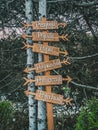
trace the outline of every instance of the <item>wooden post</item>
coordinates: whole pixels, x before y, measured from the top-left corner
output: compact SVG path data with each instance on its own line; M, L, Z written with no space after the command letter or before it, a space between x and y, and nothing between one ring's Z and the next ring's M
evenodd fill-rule
M47 117L48 126L48 130L54 130L54 126L53 113L53 105L49 103L46 103ZM49 61L49 55L45 55L44 53L44 62L47 61ZM51 91L51 86L46 86L46 92L50 92L51 94L52 89ZM49 76L50 75L50 71L46 71L45 74L45 76ZM46 42L44 42L43 45L48 46L48 43Z

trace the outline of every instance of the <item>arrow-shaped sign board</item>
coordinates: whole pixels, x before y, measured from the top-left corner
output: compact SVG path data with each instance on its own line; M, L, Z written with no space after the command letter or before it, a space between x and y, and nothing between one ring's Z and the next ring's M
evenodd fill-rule
M36 93L30 92L28 90L24 92L26 93L24 94L29 95L30 94L31 95L35 95L35 99L38 100L40 100L51 103L62 105L63 101L64 102L68 105L70 105L72 100L73 99L66 98L68 99L63 99L63 96L59 94L51 93L40 90L37 90Z
M37 90L37 92L35 96L35 99L38 100L46 101L47 102L57 104L62 104L63 98L63 96L58 94L49 93L39 90Z
M60 40L58 39L61 39L65 41L67 41L68 40L67 35L68 37L67 33L66 35L59 36L58 33L52 33L45 31L41 32L33 32L32 35L28 35L24 34L23 33L22 38L26 39L27 38L32 38L33 41L38 41L36 42L41 41L48 41L46 42L55 41L56 42Z
M35 52L36 52L40 53L38 52L42 53L56 56L59 56L59 49L60 48L51 46L47 46L40 44L34 43L33 50Z
M35 81L36 79L35 85L37 86L39 86L46 85L44 86L49 85L57 85L62 84L62 76L60 75L55 75L51 76L35 76Z
M35 76L35 80L25 78L23 78L27 81L23 84L26 85L30 83L35 82L35 86L41 86L54 85L58 85L62 84L63 80L64 81L70 82L72 80L68 75L67 78L62 78L62 76L60 75L50 75L48 76Z
M65 27L66 25L66 23L62 22L64 23L59 23L56 21L46 21L46 18L44 17L39 21L34 21L30 24L23 24L25 28L26 27L32 27L34 31L35 30L47 30L54 29L58 29L58 26L62 26Z
M51 70L55 69L60 68L62 67L62 63L65 64L70 64L69 60L68 62L67 59L62 62L58 59L54 59L56 60L45 61L47 62L42 62L35 64L34 63L34 68L30 68L28 67L23 71L27 73L28 73L34 70L37 72L35 73L39 73Z
M60 51L60 49L58 47L48 46L41 44L35 43L32 45L28 45L30 44L23 43L24 45L23 49L24 48L32 48L33 52L41 53L55 56L59 56L60 54L67 55L68 55L68 53L65 49L65 51Z
M51 70L55 69L60 68L62 67L61 63L59 59L54 59L56 60L51 60L46 62L42 62L34 65L35 68L37 73L39 73L44 71Z
M37 73L44 72L48 70L52 70L57 68L61 68L62 67L61 63L59 59L54 59L56 60L51 60L46 62L42 62L35 64L34 63L34 68L29 69L31 68L27 68L23 71L29 73L30 71L35 70L36 72Z

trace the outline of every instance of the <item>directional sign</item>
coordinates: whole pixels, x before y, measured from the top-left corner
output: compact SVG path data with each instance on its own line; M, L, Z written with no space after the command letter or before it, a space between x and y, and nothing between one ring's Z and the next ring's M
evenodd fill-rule
M35 70L37 74L38 73L43 72L48 70L52 70L57 68L61 68L62 67L61 64L60 60L58 59L54 60L51 60L46 62L42 62L35 64L34 65L35 68L31 68L32 69L30 70L30 68L26 68L24 71L25 72L30 72L30 71Z
M61 26L65 27L67 24L63 22L64 23L59 23L56 21L46 21L46 18L44 17L39 21L34 21L30 24L23 24L25 28L26 27L32 27L34 31L35 30L45 30L49 29L47 30L54 29L58 29L59 26Z
M35 95L35 99L38 100L40 100L51 103L62 105L63 101L64 102L68 105L72 105L71 104L72 99L68 98L67 99L63 99L63 96L59 94L51 93L40 90L37 90L36 93L30 92L28 90L24 92L26 93L24 94L29 95Z
M24 45L23 49L24 48L32 48L33 52L41 53L55 56L59 56L59 54L62 54L66 56L67 54L68 56L68 52L66 50L64 51L59 51L61 50L57 47L50 46L46 46L42 44L35 43L32 45L27 44L23 43Z
M59 56L59 48L51 46L45 46L41 44L34 44L34 46L33 51L42 53L56 56Z
M61 62L60 61L59 59L54 59L56 60L45 61L47 62L42 62L35 64L34 63L34 68L31 68L27 67L24 71L24 72L29 73L31 71L35 70L37 74L38 73L43 72L55 69L60 68L63 66L60 64L70 64L70 63L67 58L66 60L65 60Z
M35 76L35 80L29 79L28 79L24 77L24 81L25 80L27 81L23 84L26 85L30 83L35 82L35 86L40 86L53 85L58 85L62 84L62 81L65 81L70 82L72 80L68 75L67 78L62 78L62 76L60 75L50 75L48 76Z
M38 41L36 42L41 41L47 41L48 42L53 41L57 42L55 41L59 41L59 39L61 39L65 41L69 40L68 39L67 37L68 37L67 33L66 35L59 36L58 33L52 33L45 31L43 32L33 32L32 35L28 35L24 34L23 33L22 38L26 39L27 38L32 38L33 41Z

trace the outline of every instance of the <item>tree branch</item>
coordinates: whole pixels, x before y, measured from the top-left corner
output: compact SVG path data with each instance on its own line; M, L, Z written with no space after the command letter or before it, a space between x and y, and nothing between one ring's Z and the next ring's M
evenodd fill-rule
M67 2L64 0L50 0L52 1L49 0L48 3L52 3L61 2Z
M83 16L89 28L92 33L92 34L96 39L98 37L95 33L93 29L91 24L90 23L88 18L84 15Z
M70 82L75 85L80 87L89 89L98 90L98 88L91 86L79 84L73 81Z
M73 81L71 81L69 82L79 87L90 89L94 90L98 90L98 88L91 86L79 84ZM59 73L57 71L53 70L55 73L59 75Z
M92 58L93 57L98 56L98 53L90 55L87 56L79 57L69 57L69 59L76 60L80 60L88 58Z
M89 3L85 2L81 3L82 4L78 3L80 4L75 3L75 6L82 7L88 7L93 6L98 4L98 1L97 0L93 2L87 2Z

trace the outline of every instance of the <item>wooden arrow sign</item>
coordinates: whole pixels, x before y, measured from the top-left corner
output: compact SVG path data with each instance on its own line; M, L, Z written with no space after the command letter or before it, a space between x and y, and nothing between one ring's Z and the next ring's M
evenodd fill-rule
M62 66L61 64L66 64L67 65L71 63L67 60L69 59L67 59L61 62L60 61L59 59L54 59L56 60L45 61L47 62L42 62L35 64L34 63L34 68L30 68L28 67L23 71L27 73L28 73L34 70L36 71L36 73L44 72L47 71L59 68L63 67Z
M30 83L31 84L33 82L35 82L35 86L40 86L53 85L58 85L62 84L62 81L65 81L70 82L72 80L68 75L66 78L62 78L62 76L60 75L51 75L53 76L50 75L48 76L35 76L35 80L29 79L28 79L24 77L24 81L25 80L27 81L23 84L26 85Z
M61 54L66 55L64 56L68 55L68 53L65 49L65 51L59 51L61 50L57 47L50 46L46 46L41 44L35 43L32 45L28 45L30 44L23 43L24 45L23 49L24 48L32 48L33 52L41 53L55 56L59 56Z
M42 32L33 32L32 35L28 35L24 34L23 33L22 38L26 39L27 38L32 38L33 41L38 41L36 42L41 41L48 41L46 42L55 41L59 41L59 39L61 39L65 41L69 41L68 40L67 36L68 37L67 33L66 35L59 36L58 33L50 33L49 31L49 33L46 31Z
M67 24L63 22L64 23L59 23L56 21L46 21L46 18L44 17L39 21L34 21L30 24L24 24L23 22L23 24L25 28L28 27L32 27L34 31L35 30L47 30L54 29L58 29L59 26L61 26L65 27Z
M28 95L34 95L36 100L40 100L51 103L62 105L63 101L64 102L68 105L72 105L71 104L72 99L68 98L67 99L63 99L63 96L59 94L51 93L40 90L37 90L36 93L31 92L27 90L26 92L25 90L25 94Z

